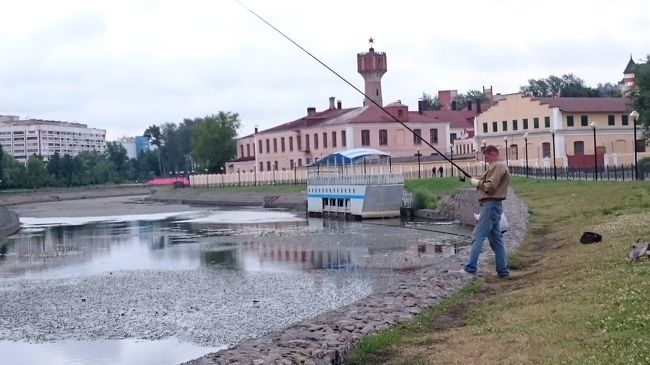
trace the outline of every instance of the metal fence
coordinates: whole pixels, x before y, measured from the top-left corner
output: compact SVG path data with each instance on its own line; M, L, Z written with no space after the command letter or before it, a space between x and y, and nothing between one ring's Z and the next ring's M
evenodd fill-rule
M605 167L599 166L599 169L589 168L575 168L559 167L555 168L551 167L540 168L521 166L509 166L511 175L521 176L530 178L543 179L580 180L592 181L593 180L618 181L628 181L635 180L635 165L611 165ZM639 180L650 180L650 173L639 169Z

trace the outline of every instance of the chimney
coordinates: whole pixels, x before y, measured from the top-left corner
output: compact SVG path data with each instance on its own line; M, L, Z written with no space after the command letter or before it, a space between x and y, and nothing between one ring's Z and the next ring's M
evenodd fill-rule
M337 102L337 109L342 109L342 102L343 101L339 100Z
M455 111L456 109L456 107L457 105L455 100L451 102L451 110Z
M473 101L469 100L467 105L467 109L468 111L472 111L472 102Z
M308 116L312 116L316 114L316 108L314 107L308 107L307 110L307 114Z
M329 109L332 110L330 109L335 109L335 97L330 97L329 100Z
M421 114L423 113L424 101L422 100L418 100L418 113Z
M477 114L480 114L481 112L481 104L480 99L476 99L476 108Z
M256 135L258 132L258 127L255 127L254 132Z

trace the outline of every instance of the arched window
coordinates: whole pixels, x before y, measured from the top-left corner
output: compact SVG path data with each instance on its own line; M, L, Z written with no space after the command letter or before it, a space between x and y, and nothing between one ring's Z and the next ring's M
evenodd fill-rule
M541 157L551 157L551 146L549 142L544 142L542 145L542 150L543 156Z

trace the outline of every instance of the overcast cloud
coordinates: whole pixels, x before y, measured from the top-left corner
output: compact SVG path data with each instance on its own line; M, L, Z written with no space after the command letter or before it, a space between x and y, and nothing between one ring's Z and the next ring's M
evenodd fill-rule
M330 95L342 100L344 107L361 106L362 97L232 0L141 1L0 0L0 114L79 122L107 130L109 141L124 135L140 135L150 125L204 116L221 110L240 113L242 123L241 136L252 132L255 125L263 129L301 117L309 106L325 109ZM514 93L529 79L574 72L590 85L619 81L630 54L637 60L650 53L650 1L487 1L439 2L435 1L243 0L245 3L362 90L362 77L356 73L356 53L367 50L370 35L375 39L375 50L387 52L388 70L383 79L384 103L399 99L414 108L423 91L434 95L439 89L456 89L460 92L492 85L495 92Z

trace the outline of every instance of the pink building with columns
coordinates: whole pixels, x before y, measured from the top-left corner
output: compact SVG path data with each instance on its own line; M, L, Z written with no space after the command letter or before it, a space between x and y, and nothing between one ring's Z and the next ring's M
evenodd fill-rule
M399 100L383 106L381 78L387 70L386 54L382 52L375 52L371 45L369 51L357 54L357 70L364 78L366 99L363 106L343 109L341 101L336 102L334 97L329 98L329 104L326 109L318 111L313 107L308 107L306 115L300 118L263 131L256 130L253 134L238 138L237 143L237 158L226 164L226 173L244 172L286 171L309 164L331 153L354 148L373 148L389 153L392 158L412 158L419 153L424 157L438 154L374 104L380 105L441 152L449 155L452 147L456 155L472 155L475 148L473 144L475 110L443 110L437 111L411 110ZM456 145L452 146L452 139Z

